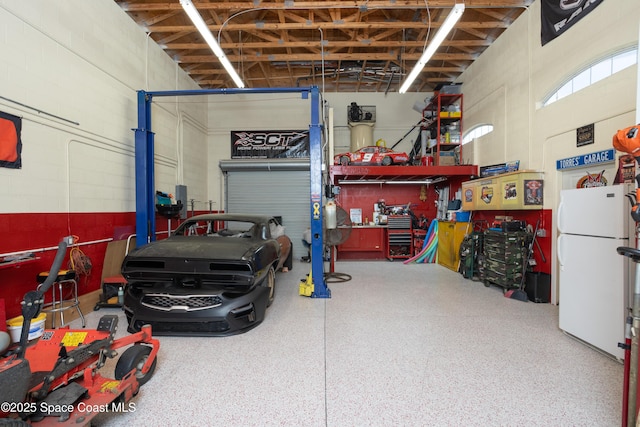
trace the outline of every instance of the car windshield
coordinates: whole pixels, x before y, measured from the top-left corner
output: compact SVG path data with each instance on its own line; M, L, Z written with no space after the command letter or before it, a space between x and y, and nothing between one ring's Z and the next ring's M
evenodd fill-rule
M204 220L188 220L177 228L174 234L177 236L202 236L232 238L249 238L254 237L257 233L258 226L254 222L246 221L226 221Z

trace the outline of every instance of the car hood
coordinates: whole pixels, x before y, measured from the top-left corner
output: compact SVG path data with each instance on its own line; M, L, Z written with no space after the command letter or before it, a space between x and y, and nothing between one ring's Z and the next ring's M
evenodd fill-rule
M245 238L219 237L202 236L173 236L167 239L147 244L129 253L128 258L158 258L169 257L173 258L177 256L187 258L201 258L223 260L237 261L245 258L254 252L254 248L265 242L260 240Z

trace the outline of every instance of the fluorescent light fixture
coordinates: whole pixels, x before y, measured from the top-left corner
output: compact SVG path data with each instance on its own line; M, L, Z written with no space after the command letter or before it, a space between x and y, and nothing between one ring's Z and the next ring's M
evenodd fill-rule
M382 184L386 181L372 179L370 180L366 179L362 179L360 180L339 180L338 183L341 184Z
M460 18L465 8L464 4L460 3L456 3L453 7L449 14L431 41L399 90L399 93L406 93L406 92L434 53Z
M388 180L383 183L387 184L402 185L414 184L429 185L445 181L448 178L444 177L437 177L432 179L416 180Z
M342 180L338 180L338 184L346 185L347 184L383 184L390 185L388 184L397 185L411 185L415 184L422 185L429 185L441 182L447 180L447 177L441 176L432 179L410 180L396 180L388 179L390 180L380 179L364 179L352 180L346 179Z
M214 54L219 60L227 72L232 78L238 88L244 88L245 86L242 80L235 70L219 45L213 36L210 30L193 4L190 0L180 0L181 5L191 20L207 43L210 47Z

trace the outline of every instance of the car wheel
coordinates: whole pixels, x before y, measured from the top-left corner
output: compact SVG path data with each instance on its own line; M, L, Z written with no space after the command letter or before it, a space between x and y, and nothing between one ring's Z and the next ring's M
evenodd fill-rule
M391 165L392 163L392 158L387 156L382 159L382 165L387 166Z
M152 349L151 347L144 345L136 344L125 351L118 360L115 369L115 379L120 380L128 373L135 368L135 375L140 386L146 383L153 375L156 365L157 359L154 360L149 370L146 374L142 374L142 367L146 362Z
M343 166L348 166L350 162L350 160L348 156L342 156L340 159L340 164Z
M273 302L275 295L275 287L276 275L275 270L273 266L271 266L267 274L265 281L263 282L263 286L269 288L269 294L268 298L267 307L269 307Z

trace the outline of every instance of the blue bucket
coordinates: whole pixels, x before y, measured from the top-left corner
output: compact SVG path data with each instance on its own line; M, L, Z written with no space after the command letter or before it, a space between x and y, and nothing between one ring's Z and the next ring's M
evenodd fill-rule
M456 221L459 222L469 222L470 218L470 212L468 211L458 211L460 212L456 212Z

